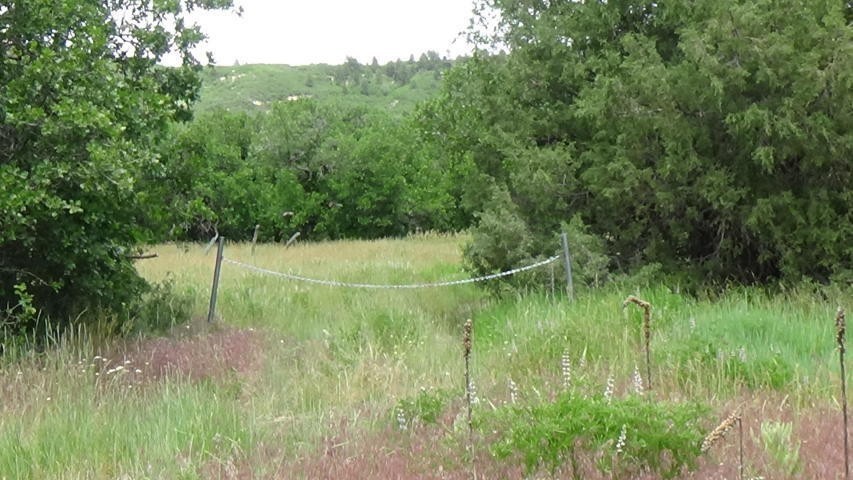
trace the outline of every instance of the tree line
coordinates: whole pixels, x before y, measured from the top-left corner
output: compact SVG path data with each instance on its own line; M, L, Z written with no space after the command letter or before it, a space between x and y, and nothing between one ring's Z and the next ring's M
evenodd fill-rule
M221 110L201 115L188 124L173 124L160 149L160 166L145 173L141 179L144 191L150 196L146 228L153 241L175 240L203 241L218 233L236 241L251 239L257 226L260 241L283 241L298 231L304 239L373 238L404 235L419 230L460 230L468 223L457 207L452 191L453 171L444 169L436 145L424 139L412 114L402 117L377 108L357 108L309 99L275 103L269 111L261 114L233 113Z

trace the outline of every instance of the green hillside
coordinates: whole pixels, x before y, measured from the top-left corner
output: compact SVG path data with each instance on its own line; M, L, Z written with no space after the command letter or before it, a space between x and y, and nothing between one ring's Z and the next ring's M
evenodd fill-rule
M203 112L219 107L234 111L256 111L268 109L271 103L308 97L323 102L330 100L352 106L378 107L390 110L409 111L417 103L428 98L438 91L443 73L451 66L451 62L441 58L434 52L429 52L416 60L412 57L407 61L398 61L380 65L375 62L371 65L362 65L352 58L342 65L330 65L322 64L303 66L273 65L239 65L227 67L222 66L205 69L202 75L203 85L196 111Z

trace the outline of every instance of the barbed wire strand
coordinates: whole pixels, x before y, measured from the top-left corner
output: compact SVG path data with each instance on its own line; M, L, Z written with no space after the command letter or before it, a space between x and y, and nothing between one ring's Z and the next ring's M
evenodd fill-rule
M439 282L397 285L387 284L356 283L312 278L299 275L274 271L228 258L223 256L224 262L252 271L291 280L333 287L373 289L408 289L431 288L460 285L491 280L516 274L525 271L534 269L551 263L559 259L559 256L554 256L545 260L526 266L502 272L474 278Z

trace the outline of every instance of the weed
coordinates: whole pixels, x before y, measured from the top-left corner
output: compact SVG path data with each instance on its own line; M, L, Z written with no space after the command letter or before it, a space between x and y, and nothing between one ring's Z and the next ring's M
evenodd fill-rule
M429 388L431 389L422 388L415 397L399 400L393 410L398 427L402 430L406 430L410 428L414 428L420 425L435 425L439 420L441 415L445 410L451 397L450 393L444 390Z
M740 413L736 411L732 413L708 434L703 440L701 446L701 450L703 453L707 452L716 444L721 442L729 431L736 426L738 427L739 451L739 468L740 478L743 479L744 466L743 449L743 441L742 418Z
M648 390L652 390L651 368L651 359L650 342L651 330L650 326L651 316L651 304L632 295L626 298L623 303L623 309L630 303L634 303L644 310L643 322L643 328L644 346L646 359L647 375L647 386Z
M773 460L777 470L786 476L793 476L801 472L802 468L800 456L800 443L793 439L792 430L792 423L788 422L766 421L761 423L760 429L762 442L765 450Z

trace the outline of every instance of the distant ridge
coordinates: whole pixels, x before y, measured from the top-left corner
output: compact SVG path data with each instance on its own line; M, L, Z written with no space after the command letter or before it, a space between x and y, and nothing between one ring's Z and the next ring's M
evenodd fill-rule
M221 108L232 111L258 112L267 110L271 103L282 101L294 101L305 98L313 98L321 102L333 102L346 105L379 108L404 112L411 110L416 104L433 96L438 91L443 73L452 66L452 61L440 58L435 52L428 52L416 60L412 56L409 60L392 62L382 65L374 62L370 65L363 65L350 58L342 65L331 65L321 64L301 66L259 64L211 67L203 70L202 75L203 84L196 112L203 112Z

